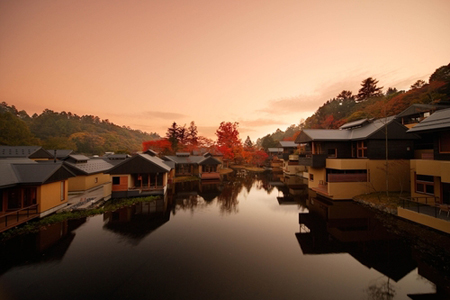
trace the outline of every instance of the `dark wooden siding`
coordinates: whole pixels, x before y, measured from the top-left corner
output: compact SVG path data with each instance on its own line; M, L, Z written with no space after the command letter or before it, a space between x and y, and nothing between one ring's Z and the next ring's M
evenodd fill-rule
M388 140L388 159L412 159L414 155L413 142L412 140ZM385 140L368 140L367 143L368 152L367 153L367 157L370 159L386 159L386 145Z

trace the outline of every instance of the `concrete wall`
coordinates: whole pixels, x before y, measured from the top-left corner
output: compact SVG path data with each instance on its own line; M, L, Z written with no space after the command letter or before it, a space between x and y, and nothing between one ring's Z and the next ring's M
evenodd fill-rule
M448 233L450 233L450 226L448 221L443 220L423 214L422 214L399 207L398 210L398 216L423 225L442 231Z

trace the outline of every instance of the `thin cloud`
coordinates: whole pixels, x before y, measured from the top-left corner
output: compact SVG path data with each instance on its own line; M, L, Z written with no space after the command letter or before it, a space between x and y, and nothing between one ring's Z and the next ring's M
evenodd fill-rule
M143 113L144 118L145 117L150 117L162 119L167 120L174 120L183 119L187 117L186 115L177 113L170 112L154 111L147 111Z
M279 119L280 118L275 119L259 118L258 119L250 120L240 120L239 123L241 125L244 127L250 127L263 126L280 125L285 123L284 121Z

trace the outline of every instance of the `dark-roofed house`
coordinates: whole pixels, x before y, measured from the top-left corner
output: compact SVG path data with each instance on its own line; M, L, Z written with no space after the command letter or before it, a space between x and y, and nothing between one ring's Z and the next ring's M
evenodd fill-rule
M63 160L67 158L67 157L73 153L73 150L67 149L49 149L47 150L52 156L52 157L57 159L58 160Z
M46 150L39 146L0 146L0 159L5 158L28 158L34 160L48 160L53 159L53 155Z
M169 174L172 169L170 165L158 157L145 154L138 154L123 161L109 170L108 173L111 174L112 180L112 198L131 197L153 195L164 195L167 189L167 185L169 181Z
M421 135L421 139L416 141L415 152L415 157L410 161L411 177L411 196L414 202L423 203L424 208L426 203L433 208L431 216L427 216L410 210L399 208L398 214L413 221L450 233L450 218L448 218L450 209L450 108L448 109L438 110L415 126L408 130L408 133Z
M409 128L413 127L420 122L428 117L433 113L438 110L450 108L450 103L442 102L444 103L430 104L414 104L410 106L406 109L397 115L396 114L396 118L401 121L402 124Z
M175 163L175 177L180 176L198 176L201 180L216 179L214 180L220 179L220 175L217 170L219 165L221 165L221 162L215 158L209 153L199 156L190 155L189 153L180 152L173 156L165 156L165 160L166 159Z
M76 176L59 162L44 162L38 163L32 160L26 159L0 159L0 231L14 227L31 219L48 215L67 205L68 195L68 178Z
M101 158L90 158L83 155L75 155L71 154L64 161L64 165L77 176L69 179L69 193L74 194L82 193L99 188L103 188L103 198L108 199L111 194L111 178L107 171L114 166L108 161Z
M300 165L299 164L298 145L293 141L280 141L279 143L283 150L283 154L282 158L283 162L283 173L287 175L302 175L306 170L306 166Z
M296 139L296 143L307 143L306 157L299 157L299 164L308 166L309 179L308 186L316 192L334 200L350 199L357 195L379 191L383 191L387 188L391 191L409 190L409 161L413 156L413 141L419 137L405 133L408 128L396 121L394 117L375 120L364 119L345 124L338 129L304 129ZM388 161L388 175L389 183L386 188L386 157Z

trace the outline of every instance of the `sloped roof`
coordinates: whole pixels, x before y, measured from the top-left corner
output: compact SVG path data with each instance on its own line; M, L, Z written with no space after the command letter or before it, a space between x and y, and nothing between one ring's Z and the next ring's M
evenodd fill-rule
M411 116L426 112L431 112L437 110L448 108L449 108L449 104L413 104L407 108L396 116L396 118L406 117L407 116Z
M221 164L221 162L215 158L211 156L207 156L198 162L199 165L217 165Z
M280 141L279 143L283 148L292 147L296 148L297 146L297 144L293 141Z
M268 151L269 153L274 152L283 152L283 148L268 148Z
M75 163L71 161L64 161L64 164L73 172L78 175L86 175L100 173L105 172L113 167L115 165L108 161L100 158L96 158L92 159L87 158L87 160L82 160L82 162L79 162Z
M49 159L54 157L48 152L48 151L39 146L0 146L0 158L13 158L17 157L34 158L45 158Z
M134 156L123 161L119 164L110 169L107 173L112 174L121 174L144 173L162 173L169 172L172 168L161 159L157 157L146 154L138 154Z
M297 138L295 142L300 143L314 141L342 141L363 140L369 138L374 135L382 129L387 125L391 125L395 119L395 116L390 116L392 117L383 118L372 121L368 121L365 119L359 121L361 122L352 122L349 127L343 127L349 129L304 129ZM403 125L396 123L397 126L404 127ZM360 127L354 127L360 125ZM406 133L406 126L405 131Z
M67 157L72 154L73 150L67 149L47 149L48 153L49 152L53 157L56 150L56 158L59 159L63 159Z
M64 180L75 175L66 168L59 162L46 162L38 163L33 161L1 160L0 165L0 187L12 186L20 184L42 184Z
M408 130L408 133L415 132L419 132L432 131L439 130L450 129L450 108L446 109L439 110L435 112L430 116L425 119L415 126Z
M50 162L48 163L26 164L15 164L14 167L17 176L21 184L41 184L58 181L66 179L70 177L76 176L61 164L63 163L55 162Z

